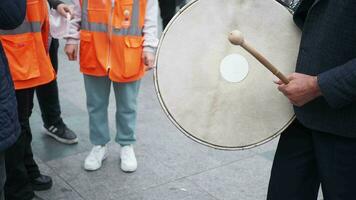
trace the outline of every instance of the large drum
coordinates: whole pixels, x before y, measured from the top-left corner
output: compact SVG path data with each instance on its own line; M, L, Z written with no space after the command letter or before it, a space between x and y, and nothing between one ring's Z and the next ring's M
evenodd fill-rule
M290 12L274 0L193 0L178 13L165 30L161 38L158 50L154 75L156 90L160 102L169 119L186 135L197 142L216 148L230 150L251 148L264 143L279 135L291 122L294 118L292 106L287 99L277 90L273 80L277 79L265 67L246 51L240 47L232 45L227 38L231 30L238 29L244 33L245 40L267 58L285 74L293 73L295 67L301 33L294 24Z

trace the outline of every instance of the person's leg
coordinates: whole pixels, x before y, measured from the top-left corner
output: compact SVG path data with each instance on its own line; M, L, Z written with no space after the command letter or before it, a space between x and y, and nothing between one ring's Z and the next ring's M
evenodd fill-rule
M28 135L22 132L15 144L6 150L5 154L5 158L6 174L7 178L4 189L5 193L5 199L18 200L32 199L34 196L34 194L29 177L28 178L27 170L24 163L24 158L25 146L28 145Z
M24 154L24 161L27 171L28 175L31 181L32 180L37 178L41 175L37 164L34 160L32 149L31 145L26 145L25 151ZM28 134L27 139L28 141L26 142L30 144L32 141L32 135L30 134Z
M26 97L25 97L21 95L17 95L17 98L23 99L26 98L26 104L23 108L19 108L19 113L21 113L22 118L18 120L20 120L21 128L23 131L22 130L22 134L26 134L26 144L24 148L24 163L26 167L28 176L31 179L36 178L41 175L40 174L39 168L34 160L31 145L32 139L32 135L30 126L29 119L32 113L33 105L33 103L34 89L28 89L26 93ZM21 103L18 107L22 107Z
M20 120L21 128L24 132L22 133L25 134L25 142L23 156L23 160L27 173L27 175L30 181L33 190L46 190L51 188L52 186L52 181L50 177L41 174L37 164L34 159L34 156L33 156L31 144L32 140L32 135L30 127L29 119L32 113L33 105L34 89L28 89L27 92L26 99L27 97L26 103L27 101L26 107L22 109L23 108L19 109L19 112L23 114L22 115L23 119L18 119ZM21 96L17 95L17 98L25 98Z
M103 145L107 144L110 140L110 136L108 120L108 109L111 81L108 77L99 77L84 75L84 81L87 100L87 108L89 115L90 140L93 145Z
M4 152L0 151L0 200L4 200L4 187L6 179L6 175L5 164Z
M56 73L58 72L58 54L59 44L59 40L54 38L52 38L49 51L49 54L52 65Z
M40 107L44 124L48 126L54 124L63 123L61 116L61 111L60 107L58 91L57 81L56 79L51 82L47 84L43 85L40 86L36 88L36 92ZM58 51L59 43L57 39L53 39L51 43L49 53L54 70L57 72L58 68Z
M140 81L137 81L129 83L113 83L114 87L116 103L117 110L116 111L116 122L117 134L115 139L117 143L118 143L122 146L129 145L135 143L136 139L135 138L135 134L137 110L137 98L139 90L140 85Z
M321 182L324 198L326 200L346 200L355 199L356 162L356 138L347 138L334 135L328 133L316 132L316 130L313 134L314 139L316 148L315 149L317 157L318 166L320 173Z
M159 0L159 4L161 15L163 27L164 29L175 14L176 10L176 0Z
M296 120L281 135L275 156L268 190L267 200L316 200L317 198L320 182L318 176L315 154L313 144L312 135L310 131L304 127Z
M51 136L58 141L64 143L69 144L73 144L78 142L77 137L74 132L67 127L64 123L61 117L61 112L58 88L57 81L56 79L51 82L40 86L36 88L37 97L41 111L42 117L44 124L45 129L47 130L47 134ZM51 43L49 52L53 68L57 73L58 67L58 53L59 43L57 39L53 39Z
M137 108L137 98L139 90L140 85L140 81L136 81L129 83L114 83L114 87L116 102L116 122L117 134L115 139L117 143L122 146L120 154L121 165L121 169L125 172L134 172L137 168L137 162L132 143L133 144L136 140L135 135Z
M31 104L31 98L33 98L33 89L27 89L23 90L16 90L16 96L17 100L19 121L21 126L21 134L15 144L13 145L5 151L5 160L6 172L7 180L5 184L5 198L13 200L20 200L31 199L34 195L30 181L25 164L25 155L26 150L30 144L30 131L29 120ZM31 167L33 171L38 170L37 164Z
M110 141L110 136L108 120L108 109L109 99L110 93L111 81L108 77L99 77L84 75L84 79L86 95L87 99L87 108L89 115L89 121L90 141L94 146L89 154L86 158L84 164L84 169L92 171L99 169L102 165L103 160L107 157L107 148L106 144Z

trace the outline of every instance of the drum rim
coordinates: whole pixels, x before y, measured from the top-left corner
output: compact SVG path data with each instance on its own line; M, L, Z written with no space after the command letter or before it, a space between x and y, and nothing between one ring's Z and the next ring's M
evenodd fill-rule
M273 135L261 141L251 144L243 146L232 146L230 147L218 145L211 143L205 141L197 137L190 133L181 126L172 115L168 109L165 103L161 94L159 85L158 80L158 60L160 51L162 46L162 42L171 26L172 26L180 15L182 13L200 0L192 0L178 11L167 25L161 35L155 57L155 67L153 71L153 77L154 85L158 100L165 114L168 118L175 126L181 132L187 137L196 142L205 146L220 150L227 150L232 151L241 150L245 150L257 147L264 144L269 142L279 136L284 130L290 126L290 125L296 118L295 113L288 122ZM279 2L274 1L277 3Z

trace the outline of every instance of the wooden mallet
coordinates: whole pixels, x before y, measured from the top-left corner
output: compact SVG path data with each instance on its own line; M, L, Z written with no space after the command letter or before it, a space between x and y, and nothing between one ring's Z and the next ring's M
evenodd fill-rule
M242 47L247 51L253 56L270 71L281 80L284 84L288 84L289 82L285 75L284 75L271 63L261 54L254 48L244 41L244 39L243 35L240 31L236 30L235 30L230 33L228 38L231 43L235 45L238 45Z

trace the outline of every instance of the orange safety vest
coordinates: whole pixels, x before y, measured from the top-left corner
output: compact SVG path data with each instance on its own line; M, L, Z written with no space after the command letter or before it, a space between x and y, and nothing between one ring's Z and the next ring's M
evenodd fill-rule
M13 30L0 30L0 40L2 44L9 62L10 70L15 87L16 90L21 89L31 88L50 82L56 77L48 54L49 26L47 0L27 0L27 6L26 17L24 21L20 26Z
M88 75L99 76L108 76L112 81L119 82L128 82L135 81L144 76L145 68L142 61L143 39L143 29L146 10L146 0L81 0L82 12L82 16L80 36L80 62L81 72Z

